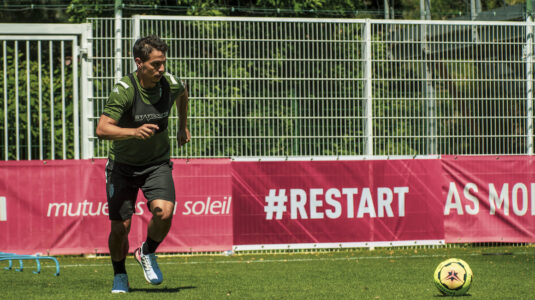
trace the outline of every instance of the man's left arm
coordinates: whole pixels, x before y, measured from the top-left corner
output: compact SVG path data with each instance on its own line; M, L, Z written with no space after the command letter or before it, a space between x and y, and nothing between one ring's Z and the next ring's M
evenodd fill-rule
M177 133L177 142L179 147L187 143L191 140L191 136L189 130L187 126L187 121L188 103L189 101L187 88L185 87L184 91L181 95L176 98L176 105L178 113L179 121L179 125Z

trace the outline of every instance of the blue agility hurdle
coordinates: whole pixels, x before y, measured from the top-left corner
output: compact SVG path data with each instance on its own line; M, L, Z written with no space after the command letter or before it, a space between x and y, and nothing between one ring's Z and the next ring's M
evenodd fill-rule
M41 271L41 265L40 260L46 260L46 259L54 261L56 265L56 271L55 276L59 276L60 272L59 262L55 257L47 256L40 256L39 254L33 255L22 255L11 253L0 252L0 261L5 261L6 259L9 263L9 266L3 269L10 270L13 268L13 260L19 260L20 267L15 269L15 271L22 272L23 270L23 260L36 260L37 269L32 273L39 274Z

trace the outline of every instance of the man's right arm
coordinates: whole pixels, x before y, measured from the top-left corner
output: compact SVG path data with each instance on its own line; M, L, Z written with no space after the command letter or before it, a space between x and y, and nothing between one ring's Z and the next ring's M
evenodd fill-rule
M100 139L107 140L121 140L134 138L139 139L147 139L151 137L158 128L158 126L154 124L145 124L137 128L123 128L118 125L120 119L123 114L132 104L133 91L131 89L127 90L129 88L127 84L122 81L114 86L114 88L110 94L98 123L96 130L96 134Z
M118 121L115 120L105 115L101 115L96 129L96 134L100 139L107 140L121 140L134 138L139 139L147 139L153 136L158 127L156 124L144 124L137 128L123 128L118 126Z

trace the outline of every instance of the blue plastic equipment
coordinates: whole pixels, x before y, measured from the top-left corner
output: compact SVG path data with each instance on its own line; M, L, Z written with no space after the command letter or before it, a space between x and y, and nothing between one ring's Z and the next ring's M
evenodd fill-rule
M37 269L32 273L39 274L41 270L41 265L40 260L46 259L54 261L56 265L56 271L55 276L59 276L60 272L59 262L55 257L49 256L40 256L39 254L33 255L22 255L11 253L0 252L0 261L8 260L9 266L4 268L7 270L11 270L13 266L13 260L19 260L20 268L14 270L19 272L23 271L23 260L36 260Z

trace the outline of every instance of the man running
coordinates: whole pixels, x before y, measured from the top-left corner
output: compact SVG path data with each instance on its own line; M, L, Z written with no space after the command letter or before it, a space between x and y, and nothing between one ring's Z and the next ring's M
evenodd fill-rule
M111 227L108 243L114 272L114 280L112 293L125 293L129 291L128 277L124 266L129 247L128 237L135 208L135 203L139 188L143 191L152 217L148 224L146 241L134 251L134 256L143 268L145 279L150 283L156 285L162 283L163 277L156 261L155 251L166 236L171 226L175 201L175 192L172 174L172 163L170 159L170 146L168 132L168 119L173 103L176 103L179 119L177 137L178 147L189 142L191 137L187 125L187 116L188 94L186 88L178 78L165 72L166 54L168 47L158 36L147 36L136 41L133 48L133 55L137 67L137 71L122 78L114 87L107 101L95 132L100 139L112 140L106 170L106 187Z

